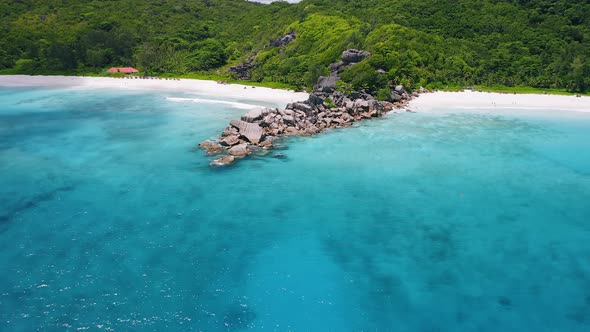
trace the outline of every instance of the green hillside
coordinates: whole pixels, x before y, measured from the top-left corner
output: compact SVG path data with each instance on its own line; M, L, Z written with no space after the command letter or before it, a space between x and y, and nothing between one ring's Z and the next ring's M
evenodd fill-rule
M342 74L343 79L356 88L364 87L374 89L390 82L435 88L472 85L547 88L586 91L590 85L590 2L579 0L435 0L305 0L297 4L282 2L265 5L239 0L101 0L26 0L14 1L0 0L0 72L36 74L49 73L83 74L100 73L111 65L132 65L149 74L187 75L193 73L206 73L230 77L226 69L255 55L250 77L253 81L282 83L302 88L311 87L319 75L327 74L329 64L338 60L342 51L349 47L371 51L372 56ZM292 30L297 38L286 46L267 46L270 40L280 37ZM377 69L384 70L386 74L375 75Z

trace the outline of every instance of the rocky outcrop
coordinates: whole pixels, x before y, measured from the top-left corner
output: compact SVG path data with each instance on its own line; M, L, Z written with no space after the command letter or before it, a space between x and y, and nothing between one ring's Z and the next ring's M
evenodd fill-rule
M288 44L296 39L295 33L291 30L289 33L279 38L270 41L268 45L268 46L279 47L288 45Z
M232 120L216 141L205 141L198 145L210 154L222 154L225 155L211 162L211 166L225 166L234 163L238 158L242 158L256 152L264 152L273 148L277 139L287 136L311 136L332 128L349 126L356 122L372 118L377 118L388 112L396 110L402 110L414 96L403 89L393 89L391 94L396 96L397 101L377 101L372 95L363 92L348 96L338 92L325 93L321 92L312 93L306 101L291 103L284 109L261 108L252 110L243 115L240 120L236 119ZM330 104L326 103L327 97L331 100Z
M355 49L348 49L342 53L342 61L346 64L348 64L357 63L362 61L369 56L370 56L370 53L366 51L362 51Z
M333 63L328 66L330 67L328 67L331 73L339 74L347 65L348 64L343 61L338 61L340 62Z
M248 111L245 115L241 117L241 120L251 123L257 120L259 120L272 111L271 109L267 108L259 108Z
M336 83L340 78L338 75L347 67L351 66L361 61L370 56L370 53L366 51L362 51L355 49L349 49L342 52L341 59L342 61L337 62L329 65L330 75L326 76L320 76L317 83L314 88L314 92L315 91L326 93L331 93L335 91L336 87Z
M250 123L245 121L237 120L231 120L230 125L238 130L240 137L253 144L258 144L262 140L263 134L263 130L258 123Z
M257 53L251 56L244 62L231 67L226 71L233 75L236 79L245 80L250 80L251 78L250 70L256 67L254 61ZM287 45L296 39L295 33L291 31L287 34L279 38L270 41L264 48L271 46L276 47L281 47Z
M323 103L324 101L322 98L315 94L310 94L308 100L307 99L307 104L311 106L317 106Z
M246 62L230 67L227 71L235 75L237 79L248 80L251 78L250 74L250 70L255 67L254 63L253 62L255 58L255 55L253 55L248 58Z
M258 108L249 111L238 119L231 120L229 124L216 141L204 141L198 145L209 154L224 154L211 162L211 166L225 166L234 163L237 158L242 158L256 152L262 153L275 147L275 141L281 137L290 136L311 136L332 128L350 126L354 123L366 119L377 118L390 111L403 110L411 99L417 96L417 92L409 93L403 85L398 85L391 88L388 100L377 101L375 97L366 91L354 92L347 94L336 91L336 84L339 79L338 74L347 67L363 60L369 56L369 52L352 49L342 52L342 61L331 64L329 68L332 73L328 76L320 77L313 91L307 100L288 104L285 109ZM424 89L420 88L420 92L428 92ZM280 41L273 41L282 45Z

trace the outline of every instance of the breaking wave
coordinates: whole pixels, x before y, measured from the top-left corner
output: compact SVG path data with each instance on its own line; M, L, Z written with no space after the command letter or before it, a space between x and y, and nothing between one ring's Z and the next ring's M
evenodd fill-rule
M170 97L165 98L170 101L179 102L185 102L204 103L221 104L230 106L235 108L242 109L250 109L257 108L263 106L257 105L244 103L228 101L210 99L196 98L188 98Z

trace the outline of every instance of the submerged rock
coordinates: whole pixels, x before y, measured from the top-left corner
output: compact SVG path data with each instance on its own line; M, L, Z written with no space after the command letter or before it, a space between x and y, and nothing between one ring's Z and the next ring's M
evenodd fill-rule
M220 141L221 145L228 146L232 146L236 145L240 143L239 136L237 135L232 135L226 137Z
M209 155L216 154L223 152L223 150L222 146L218 144L214 144L206 149L206 153Z
M248 155L249 153L248 148L248 144L246 143L241 143L243 144L236 145L228 149L228 153L233 156L238 157L244 157Z
M272 141L270 140L266 140L262 142L258 145L261 147L267 149L269 149L273 147Z
M205 149L207 149L213 146L214 144L215 143L210 140L206 140L204 141L200 143L199 142L199 147Z
M235 157L231 155L226 155L211 162L210 164L211 166L220 167L227 166L231 164L235 161Z
M273 153L273 158L280 159L286 159L287 157L282 153L275 153L274 155Z
M217 154L223 152L223 149L221 145L214 142L210 140L207 140L200 143L199 142L199 147L205 150L208 155L215 154Z

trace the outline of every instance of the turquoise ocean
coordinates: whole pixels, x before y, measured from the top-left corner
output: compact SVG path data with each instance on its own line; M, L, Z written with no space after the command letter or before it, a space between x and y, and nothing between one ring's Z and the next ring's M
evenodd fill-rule
M69 88L0 88L0 331L449 331L590 331L590 114L549 110L454 110L393 114L313 137L287 139L278 151L285 157L254 156L224 170L207 166L211 159L196 148L200 141L217 136L230 121L245 112L226 103L199 100L187 93ZM261 101L231 100L240 103L274 106Z

